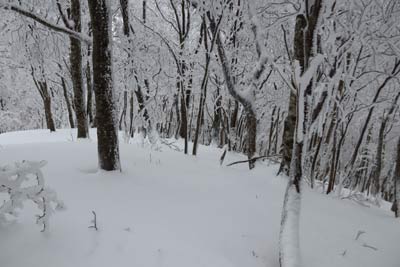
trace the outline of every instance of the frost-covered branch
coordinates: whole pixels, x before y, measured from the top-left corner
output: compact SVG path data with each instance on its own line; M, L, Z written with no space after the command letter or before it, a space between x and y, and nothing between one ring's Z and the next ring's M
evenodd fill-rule
M10 10L29 18L30 18L43 25L54 31L70 35L72 37L89 44L92 42L90 37L86 35L72 30L66 27L60 26L53 23L37 15L32 12L20 7L16 5L4 3L0 3L0 8L2 8L6 10Z
M24 202L30 200L34 202L42 213L43 214L37 215L37 224L42 225L45 232L48 228L50 216L58 209L62 209L64 206L63 202L58 199L55 191L49 188L45 187L44 177L41 168L47 165L45 161L36 162L30 161L24 161L19 163L15 163L11 165L0 167L0 194L7 194L6 199L0 207L0 222L6 222L8 218L17 216L17 210L23 208ZM24 186L27 184L34 184L29 186Z

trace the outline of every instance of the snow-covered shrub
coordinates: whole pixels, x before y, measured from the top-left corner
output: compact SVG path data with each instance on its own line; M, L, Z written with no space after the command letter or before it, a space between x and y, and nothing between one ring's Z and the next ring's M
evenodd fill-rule
M31 161L23 161L6 166L0 167L0 200L2 200L2 204L0 204L0 223L7 221L7 216L16 217L18 209L22 209L24 202L29 200L33 201L41 212L41 214L37 216L37 224L43 226L43 231L48 230L49 220L50 216L54 213L56 209L60 209L64 207L63 202L58 199L55 191L46 187L45 184L43 175L41 168L46 165L46 161L35 162Z

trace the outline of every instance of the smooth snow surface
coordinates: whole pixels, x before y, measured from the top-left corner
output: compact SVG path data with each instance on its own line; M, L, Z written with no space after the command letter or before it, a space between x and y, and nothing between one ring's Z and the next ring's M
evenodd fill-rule
M163 145L159 149L145 145L135 138L130 145L121 143L121 154L122 172L99 172L97 168L95 133L91 132L92 141L75 141L75 132L70 130L60 130L51 134L46 131L30 131L0 134L0 165L22 160L45 160L49 163L42 169L47 185L57 191L59 197L66 204L66 210L55 213L52 217L48 233L40 233L40 227L36 225L34 215L38 212L33 204L26 204L16 223L0 226L0 267L125 267L278 267L278 243L283 197L287 182L285 178L276 176L277 167L259 163L254 171L249 171L246 164L224 167L219 166L220 149L200 146L198 157L186 156ZM392 213L373 207L368 208L347 200L339 200L310 190L304 184L301 213L300 240L303 267L400 267L400 220L394 219ZM246 158L237 154L228 154L224 163ZM92 210L96 212L99 231L89 228L93 219ZM360 237L355 240L360 230Z

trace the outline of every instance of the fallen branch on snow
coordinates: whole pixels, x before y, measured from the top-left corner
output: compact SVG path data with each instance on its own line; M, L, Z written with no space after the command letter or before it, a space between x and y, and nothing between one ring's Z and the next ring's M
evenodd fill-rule
M275 163L278 163L278 160L276 160L276 156L258 156L260 157L255 157L251 159L243 160L230 163L225 166L231 166L242 163L247 163L251 161L255 161L254 162L261 159L267 159Z

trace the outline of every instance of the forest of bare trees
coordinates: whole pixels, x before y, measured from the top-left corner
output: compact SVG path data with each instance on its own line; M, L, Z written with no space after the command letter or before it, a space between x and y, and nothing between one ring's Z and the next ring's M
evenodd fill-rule
M250 169L257 168L257 161L270 161L280 164L279 173L289 176L282 214L280 238L280 263L282 267L297 266L293 260L299 252L298 226L302 187L309 186L327 194L341 195L343 189L350 193L345 197L357 200L367 199L377 205L383 200L393 203L392 210L398 217L400 206L400 125L399 121L400 71L400 2L396 0L217 0L145 0L141 1L79 0L58 1L40 0L19 1L1 0L0 5L0 132L44 128L54 131L61 128L78 127L78 138L90 138L88 128L97 128L99 168L107 171L119 170L130 163L120 157L119 142L127 142L137 134L153 143L169 139L184 139L184 154L200 155L199 145L214 146L247 155L248 160L243 161ZM118 140L118 131L123 132L123 140Z

